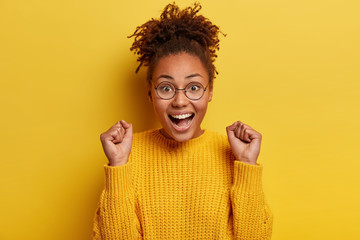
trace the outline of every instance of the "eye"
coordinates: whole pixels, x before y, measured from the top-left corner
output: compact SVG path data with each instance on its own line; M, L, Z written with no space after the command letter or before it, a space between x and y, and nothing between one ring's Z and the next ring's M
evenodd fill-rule
M187 91L194 92L196 92L200 90L201 88L202 90L202 87L200 83L192 83L194 84L190 84L187 89Z
M165 83L163 83L159 85L158 88L159 91L164 93L168 93L173 91L174 89L174 87L169 84Z
M166 92L170 92L172 89L168 86L163 86L162 89L162 91Z

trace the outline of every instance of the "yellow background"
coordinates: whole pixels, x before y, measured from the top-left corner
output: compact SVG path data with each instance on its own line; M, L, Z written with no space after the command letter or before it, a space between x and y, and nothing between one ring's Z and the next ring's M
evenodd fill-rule
M117 121L123 119L133 123L136 132L158 126L145 92L144 70L135 75L136 57L129 50L132 40L127 38L138 26L153 17L158 17L168 1L160 0L117 1L71 0L0 0L0 102L1 106L0 131L1 141L0 240L27 239L75 240L90 239L94 212L103 186L103 166L107 161L102 151L99 135ZM286 0L228 1L202 1L202 13L218 25L227 36L221 38L221 48L216 63L219 74L215 83L215 93L202 127L225 133L225 127L238 119L264 134L259 160L264 166L264 186L267 200L274 214L273 239L360 239L359 227L360 193L359 123L360 83L360 3L355 0L313 0L291 1ZM180 1L179 6L185 7L194 1Z

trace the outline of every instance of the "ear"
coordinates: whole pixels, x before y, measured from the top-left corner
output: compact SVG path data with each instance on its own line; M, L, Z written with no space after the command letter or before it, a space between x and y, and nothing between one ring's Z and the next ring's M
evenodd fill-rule
M149 99L150 102L152 102L152 98L151 87L149 83L147 86L147 92Z
M209 87L209 93L208 102L211 102L213 95L213 85L211 82L211 85Z

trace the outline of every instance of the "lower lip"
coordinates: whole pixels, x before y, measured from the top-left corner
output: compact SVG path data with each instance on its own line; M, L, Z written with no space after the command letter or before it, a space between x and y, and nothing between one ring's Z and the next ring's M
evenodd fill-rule
M195 116L193 116L189 123L184 127L180 127L176 125L173 121L170 120L172 119L169 119L173 128L178 132L184 132L188 130L191 126Z

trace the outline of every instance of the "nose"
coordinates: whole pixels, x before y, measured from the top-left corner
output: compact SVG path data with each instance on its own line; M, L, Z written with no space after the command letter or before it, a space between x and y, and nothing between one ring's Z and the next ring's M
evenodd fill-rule
M176 90L176 93L172 101L173 108L174 107L182 107L186 106L189 102L189 99L186 97L185 92L184 90Z

